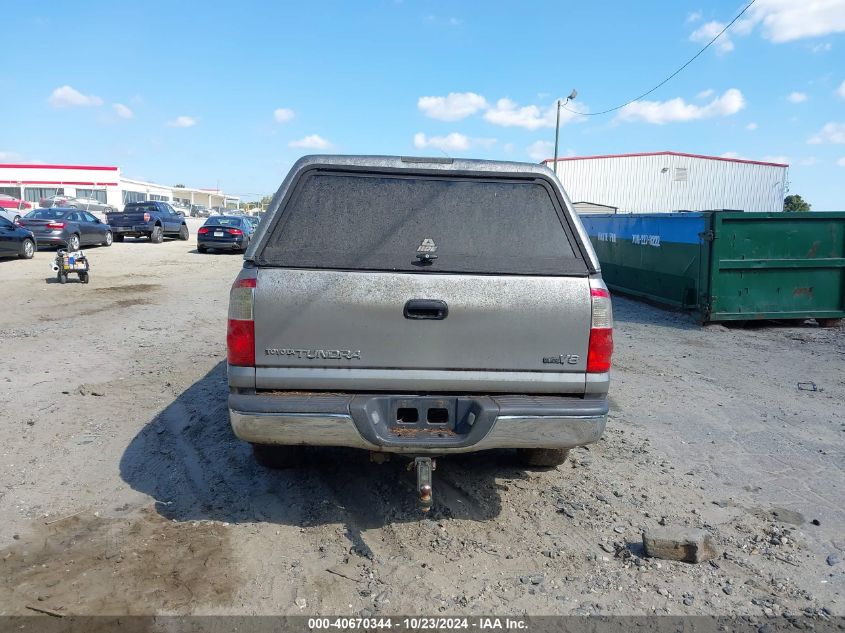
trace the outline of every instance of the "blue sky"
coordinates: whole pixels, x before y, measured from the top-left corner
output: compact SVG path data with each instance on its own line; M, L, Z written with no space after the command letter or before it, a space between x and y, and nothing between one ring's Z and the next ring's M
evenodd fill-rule
M577 87L576 109L592 113L617 105L655 85L690 56L744 5L735 1L701 0L585 3L406 0L295 2L79 2L7 2L0 72L0 162L119 164L125 176L202 187L220 186L247 199L275 191L290 165L302 154L318 152L452 155L530 161L551 156L554 136L552 103ZM790 162L790 192L802 194L818 211L845 207L845 0L818 0L811 10L805 0L759 0L723 41L711 48L675 79L639 103L603 117L566 116L561 131L562 156L666 150Z

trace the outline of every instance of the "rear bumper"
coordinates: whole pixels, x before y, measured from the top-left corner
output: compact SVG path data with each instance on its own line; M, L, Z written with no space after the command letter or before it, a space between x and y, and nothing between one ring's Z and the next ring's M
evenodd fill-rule
M34 238L38 246L38 247L47 246L66 246L69 235L41 235L35 234Z
M113 235L136 236L142 236L150 234L152 231L152 227L144 226L110 226Z
M602 435L606 424L608 405L606 398L586 399L549 396L442 396L442 402L457 401L456 411L466 411L474 423L461 434L416 429L396 435L384 427L385 408L378 405L387 401L421 401L415 396L356 395L338 394L293 394L251 395L232 393L229 398L229 412L232 428L240 439L257 444L339 446L386 452L421 454L451 454L502 448L570 448L596 442ZM423 401L435 401L439 396L424 396Z
M198 238L197 242L198 246L203 246L210 249L227 250L243 250L246 245L246 240L224 240L216 239Z

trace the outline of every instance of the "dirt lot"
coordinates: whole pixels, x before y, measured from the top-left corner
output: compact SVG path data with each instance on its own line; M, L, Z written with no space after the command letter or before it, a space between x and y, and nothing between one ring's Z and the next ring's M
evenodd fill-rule
M777 613L845 614L845 471L845 331L770 324L746 329L700 328L686 317L616 298L617 348L609 429L600 443L574 452L571 462L551 471L519 469L508 451L440 460L435 477L436 508L425 518L415 507L412 478L401 459L372 465L365 453L315 449L306 469L270 473L254 465L249 448L233 438L226 416L224 336L228 287L242 261L238 255L197 255L192 242L131 242L91 251L91 285L51 283L49 252L38 253L34 261L0 261L4 308L0 316L0 408L4 412L0 443L0 614L25 614L31 606L72 614L314 614L492 613L505 614L768 614ZM723 555L710 563L695 565L644 558L640 543L642 528L660 524L704 527L712 533Z

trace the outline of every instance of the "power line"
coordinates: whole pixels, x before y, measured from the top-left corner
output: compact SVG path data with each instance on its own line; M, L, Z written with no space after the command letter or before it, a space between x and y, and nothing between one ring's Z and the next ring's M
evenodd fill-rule
M598 112L586 113L575 110L562 106L566 110L574 114L585 116L596 116L606 114L623 108L649 95L667 83L681 72L703 53L713 44L736 22L741 18L757 0L752 0L733 19L699 51L691 58L673 73L658 84L646 92L618 106Z

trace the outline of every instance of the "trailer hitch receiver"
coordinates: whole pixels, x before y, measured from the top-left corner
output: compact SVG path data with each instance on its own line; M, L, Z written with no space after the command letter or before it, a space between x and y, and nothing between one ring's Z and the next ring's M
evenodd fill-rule
M428 512L432 505L433 500L432 487L432 473L436 467L436 463L429 457L415 457L414 465L417 475L417 486L419 497L420 507L423 512Z

